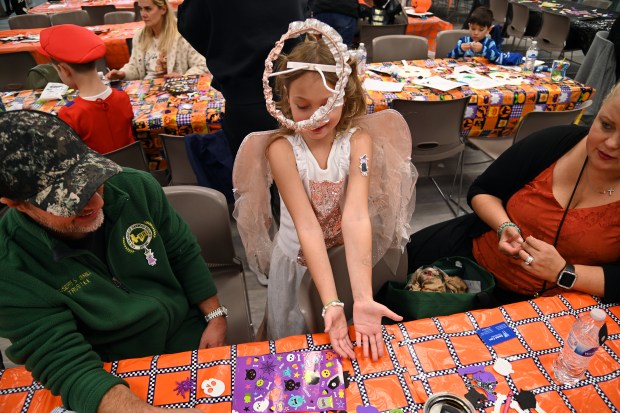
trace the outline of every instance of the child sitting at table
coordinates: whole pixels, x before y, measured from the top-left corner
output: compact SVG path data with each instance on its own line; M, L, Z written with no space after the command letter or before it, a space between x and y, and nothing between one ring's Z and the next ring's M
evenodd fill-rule
M41 31L39 52L50 57L62 81L71 88L79 89L79 96L60 109L58 116L72 127L87 145L97 152L104 154L118 149L134 142L132 127L133 111L129 98L125 92L113 89L103 83L96 70L96 60L104 57L106 49L102 40L87 28L67 24L50 27Z
M523 58L522 54L511 52L501 52L494 40L487 36L490 32L493 26L493 13L489 8L482 6L475 9L470 16L468 24L470 35L460 38L455 47L447 56L451 58L457 58L479 56L483 56L493 63L504 65L517 65L521 63Z

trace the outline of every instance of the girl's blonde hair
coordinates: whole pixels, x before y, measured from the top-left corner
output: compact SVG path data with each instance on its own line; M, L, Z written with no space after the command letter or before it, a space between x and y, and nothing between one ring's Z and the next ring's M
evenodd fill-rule
M288 55L281 55L278 60L277 71L286 70L288 61L331 65L335 65L335 60L330 50L323 40L308 35L305 40L295 46ZM352 70L345 88L344 101L341 119L335 128L338 132L350 129L354 118L366 113L366 103L364 90L357 75L355 62L349 58L349 64ZM275 102L279 110L288 118L293 119L288 98L288 91L291 83L309 71L299 70L288 73L276 75L275 91L280 98ZM323 72L327 82L332 88L338 80L338 75L333 72Z
M159 38L159 51L165 55L167 55L169 50L172 48L179 33L177 27L177 20L171 7L168 0L151 0L155 7L162 8L166 7L166 12L162 17L163 21L162 28ZM146 26L137 42L141 50L148 50L154 40L154 34L152 29Z

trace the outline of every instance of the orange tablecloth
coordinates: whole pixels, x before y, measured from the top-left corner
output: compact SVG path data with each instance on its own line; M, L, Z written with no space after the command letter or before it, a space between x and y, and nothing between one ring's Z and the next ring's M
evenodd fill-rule
M62 2L56 3L45 2L28 10L29 13L36 14L53 14L76 10L80 10L82 5L92 6L115 5L118 10L134 10L134 5L133 7L134 0L94 0L90 1L80 0L63 0ZM182 3L182 0L169 0L171 7L175 10L177 9L178 5Z
M346 411L353 413L359 405L371 405L385 412L396 409L406 412L419 412L431 394L446 391L462 395L466 393L470 378L458 376L457 368L483 364L496 377L498 393L506 394L510 391L530 390L534 393L539 404L546 412L577 412L581 413L615 411L620 404L620 306L602 305L599 300L583 294L569 293L559 296L540 298L495 309L474 311L450 316L419 320L385 327L383 335L387 345L387 355L377 362L361 359L343 361L343 370L348 373L346 396ZM291 337L273 342L264 342L106 363L104 368L129 382L133 392L151 404L169 407L196 407L205 412L231 412L232 392L235 382L236 357L294 351L319 350L329 348L327 334ZM596 307L603 308L607 314L608 339L590 363L585 379L572 386L556 384L551 366L576 316ZM32 378L23 367L0 371L0 412L48 413L62 402ZM474 331L504 321L516 332L517 337L491 347L484 344ZM201 382L210 378L220 379L226 385L222 396L210 397L202 391ZM491 367L498 356L510 360L514 373L505 377L493 372ZM173 390L177 384L188 379L195 383L192 390L181 395ZM487 401L481 411L492 412L492 404Z
M104 42L106 46L106 57L107 66L112 69L118 69L128 62L130 56L126 41L127 38L133 38L135 33L138 28L143 27L144 22L130 22L132 23L117 24L96 26L97 29L105 31L109 29L108 32L99 34L99 36ZM24 51L30 52L38 63L49 63L49 58L39 53L36 49L40 46L40 42L2 42L0 45L0 54ZM18 35L37 35L41 32L42 28L29 29L7 30L0 31L0 38L10 37Z
M591 98L594 91L592 87L587 86L569 79L559 82L551 82L549 73L534 74L525 78L526 82L519 85L508 85L487 89L474 89L466 85L444 92L427 87L415 85L407 79L372 73L368 76L386 81L405 82L406 84L402 92L367 91L368 113L388 108L392 99L421 100L443 100L470 96L464 119L464 136L481 136L494 137L511 135L522 117L527 113L533 111L561 111L575 108ZM444 77L451 75L455 66L470 66L477 74L493 71L505 72L510 70L487 62L483 57L456 62L452 59L421 60L408 62L409 64L430 69L433 75ZM402 65L399 61L383 65Z
M427 38L429 47L429 51L435 51L437 34L441 31L446 30L452 30L454 26L450 23L442 20L436 16L432 16L424 18L413 17L409 16L408 19L407 34L421 36Z
M133 122L139 138L142 139L151 169L161 169L165 166L162 162L161 144L158 133L166 133L184 135L191 133L208 133L219 129L224 108L224 99L221 93L211 87L211 74L199 76L186 76L191 92L178 95L172 95L165 90L163 78L121 82L120 88L128 94L133 108L134 118ZM68 102L64 100L60 101L36 102L41 91L24 90L17 92L10 92L0 93L0 98L8 111L26 107L50 113L56 113ZM72 91L66 99L70 100L74 98L76 92Z

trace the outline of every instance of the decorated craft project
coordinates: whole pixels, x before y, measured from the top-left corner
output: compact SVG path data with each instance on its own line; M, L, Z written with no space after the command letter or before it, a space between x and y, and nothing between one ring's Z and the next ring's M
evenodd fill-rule
M276 412L295 412L341 410L346 410L344 377L340 358L334 351L309 351L272 354L237 358L235 376L235 387L233 395L233 409L239 412Z
M164 85L164 90L173 95L177 95L182 94L193 92L195 88L196 79L190 79L182 77L176 78L167 78Z
M399 77L406 78L415 78L422 79L427 78L431 76L431 71L428 69L416 66L411 66L407 64L403 60L403 65L397 72Z
M352 69L347 62L349 58L349 53L339 34L330 26L315 19L308 19L304 21L291 22L289 29L279 40L269 54L265 62L265 70L263 74L263 84L267 110L275 118L286 128L297 131L305 129L315 129L325 124L328 120L327 115L335 108L343 105L346 84ZM299 70L311 70L316 71L321 75L325 88L334 94L328 98L326 104L317 109L309 119L297 122L288 118L277 108L273 98L273 91L269 83L269 78L281 74ZM324 65L305 62L288 62L286 70L273 73L273 62L278 58L287 39L295 38L305 33L320 34L335 58L335 65ZM338 80L333 90L326 82L323 72L335 72L338 76Z

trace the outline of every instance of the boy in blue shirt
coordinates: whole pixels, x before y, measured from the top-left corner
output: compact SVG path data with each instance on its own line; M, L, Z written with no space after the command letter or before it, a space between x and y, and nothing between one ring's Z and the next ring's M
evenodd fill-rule
M493 18L492 11L486 7L478 7L472 13L468 22L470 35L459 39L456 46L447 56L451 58L457 58L479 56L486 57L490 62L502 65L516 65L521 63L523 56L518 53L502 52L493 40L486 35L492 30Z

